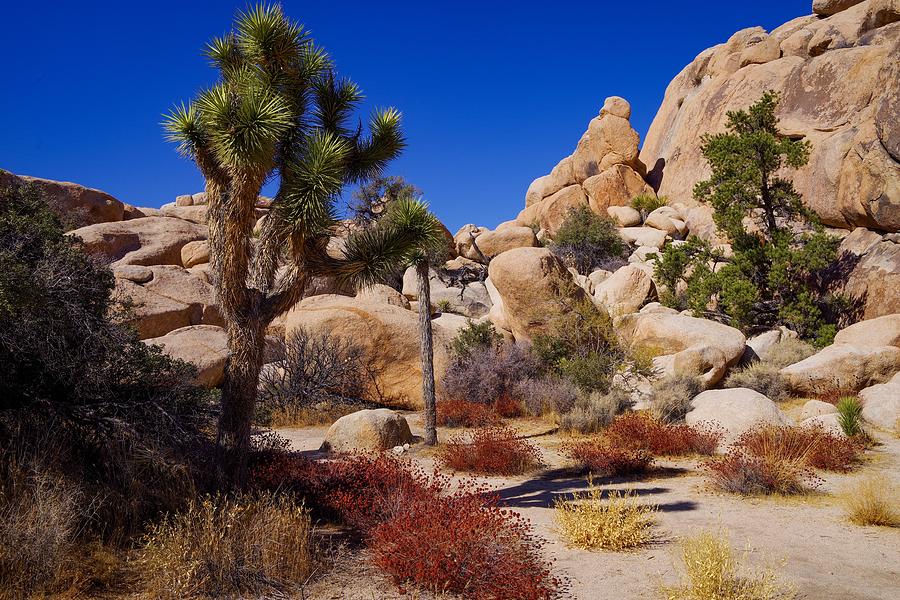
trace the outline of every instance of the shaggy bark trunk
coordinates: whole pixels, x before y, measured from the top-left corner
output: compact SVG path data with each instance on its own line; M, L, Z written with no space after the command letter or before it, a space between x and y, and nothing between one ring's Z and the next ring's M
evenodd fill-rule
M417 262L415 267L417 278L421 359L422 359L423 393L425 429L425 444L430 445L437 445L435 384L433 361L433 343L431 315L429 272L429 262L426 258Z
M256 404L258 380L262 364L265 335L265 324L260 321L246 322L228 327L230 354L225 367L225 376L221 394L221 411L218 426L217 445L219 482L225 487L241 487L246 480L247 460L250 448L252 419Z

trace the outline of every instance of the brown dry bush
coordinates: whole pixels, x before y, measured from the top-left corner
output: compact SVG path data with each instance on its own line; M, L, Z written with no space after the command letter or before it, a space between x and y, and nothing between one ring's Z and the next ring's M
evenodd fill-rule
M139 561L146 593L159 600L256 595L294 590L303 584L314 570L314 557L310 542L311 524L307 511L288 496L278 496L262 493L231 498L218 496L191 503L188 508L156 525L147 535Z
M570 412L561 416L559 420L559 427L562 432L587 434L599 432L610 424L617 416L630 408L635 403L625 390L614 388L606 393L594 392L580 397Z
M515 431L506 427L496 426L476 430L472 435L471 442L459 436L450 439L441 449L440 460L446 467L456 470L499 475L517 475L542 466L540 451L534 445L523 439L518 438Z
M664 377L654 383L649 399L652 413L662 421L670 423L683 421L685 416L691 409L691 400L703 390L702 386L696 377L681 375Z
M900 527L900 504L897 500L898 492L897 486L884 476L869 476L845 488L842 492L840 497L846 511L847 517L850 521L858 525L869 526Z

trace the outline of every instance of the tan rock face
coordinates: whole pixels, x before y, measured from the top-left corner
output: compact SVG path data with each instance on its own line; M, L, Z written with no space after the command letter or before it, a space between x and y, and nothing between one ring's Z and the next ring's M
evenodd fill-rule
M893 346L900 347L900 314L891 314L868 320L861 321L838 332L833 340L835 344L844 343L859 346Z
M201 264L209 262L209 243L205 240L189 242L182 247L181 252L182 263L185 268L189 268Z
M879 384L860 390L859 397L863 405L863 418L869 422L884 429L893 430L897 427L900 419L900 372L889 381L883 384Z
M703 52L669 84L662 104L650 128L640 156L650 170L647 180L672 201L691 204L693 184L709 176L708 166L700 153L699 135L724 131L727 111L745 108L769 88L783 93L778 116L785 133L806 138L813 144L809 164L793 176L795 186L826 224L842 227L863 226L889 231L900 231L900 61L895 60L900 52L900 7L888 0L867 0L857 3L829 2L830 8L819 14L835 14L823 19L801 17L768 34L757 28L737 33L726 43Z
M520 226L529 227L534 224L554 235L565 220L570 210L579 206L588 205L588 200L581 185L575 184L561 190L537 203L531 205L522 210L515 220Z
M147 345L159 345L168 356L186 361L196 366L198 371L197 378L197 384L207 387L217 387L223 382L225 364L228 356L227 333L220 327L209 325L197 325L180 328L170 332L163 336L144 340Z
M65 220L72 220L78 225L86 225L123 220L125 204L105 192L69 182L61 182L33 177L16 175L0 168L0 187L18 187L25 184L33 185L56 213Z
M900 241L895 234L883 236L863 228L858 228L843 240L839 251L850 254L843 259L851 264L852 268L843 288L844 293L856 299L862 305L863 319L871 319L889 314L900 313Z
M740 331L720 323L679 314L648 311L614 318L614 326L618 337L624 344L662 356L674 355L674 373L698 376L706 386L711 386L721 380L728 368L736 363L743 355L746 345L746 338Z
M188 242L205 239L207 235L207 227L183 220L165 217L146 217L126 221L101 223L74 230L70 234L81 238L88 253L99 255L106 260L120 264L155 265L167 264L174 265L182 265L181 250Z
M572 158L575 180L582 182L591 177L601 173L610 167L620 164L628 165L637 170L642 170L638 157L639 136L631 126L627 118L608 113L595 118L589 123L588 130L579 141Z
M341 417L327 430L321 450L340 453L355 452L377 452L410 443L414 441L407 422L403 416L389 409L371 409L358 411Z
M830 16L860 3L863 0L813 0L813 12L818 15L826 16Z
M642 194L655 195L653 190L634 169L627 165L617 164L606 169L599 174L588 178L581 185L588 196L591 209L596 213L602 215L607 214L607 208L615 206L627 206L632 198Z
M650 295L654 288L653 282L649 274L645 270L634 265L627 265L620 268L609 277L594 286L593 299L596 305L603 308L612 316L617 316L637 312Z
M534 232L530 227L522 226L508 226L503 229L494 231L486 230L480 233L476 239L477 246L485 256L490 258L512 249L523 247L533 247L538 245Z
M417 313L386 303L335 295L322 295L304 299L285 316L285 334L302 327L313 334L323 332L349 340L362 349L380 374L377 385L385 396L385 401L394 406L418 409L422 407L422 378ZM435 374L438 383L448 364L447 345L456 334L455 323L451 326L435 321L433 325ZM371 397L376 397L375 384L370 384L368 392Z
M804 360L784 368L780 372L786 379L790 387L797 392L813 394L837 390L852 392L889 380L900 368L900 348L893 346L863 346L837 343L823 349L816 354Z
M560 281L571 281L572 277L558 257L546 248L519 248L504 253L492 260L489 266L490 279L502 301L504 316L503 320L517 340L530 340L533 335L544 330L547 324L561 309L558 298ZM576 287L572 293L579 297L583 296L583 291Z
M726 431L725 442L731 442L743 433L757 425L764 424L787 426L792 424L790 420L773 401L756 391L744 388L731 388L719 390L709 390L701 393L692 400L692 409L685 417L686 424L697 425L705 422L718 424Z

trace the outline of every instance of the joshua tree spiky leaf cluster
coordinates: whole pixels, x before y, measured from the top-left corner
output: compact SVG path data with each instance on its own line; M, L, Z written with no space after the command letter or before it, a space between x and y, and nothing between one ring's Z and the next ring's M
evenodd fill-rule
M327 53L316 45L305 29L285 16L279 5L258 5L237 14L233 31L210 42L205 52L220 75L218 82L201 92L191 103L179 105L166 115L164 124L170 140L177 143L180 152L194 161L206 180L211 268L228 331L230 356L223 388L218 440L222 453L222 475L235 481L243 473L266 326L302 298L308 280L316 276L334 276L358 285L375 282L402 262L409 262L431 231L434 219L421 202L402 202L375 226L350 235L340 256L325 251L337 221L335 202L345 185L359 183L379 173L405 146L397 109L378 110L370 119L368 134L352 120L363 95L354 82L339 78ZM257 239L252 234L256 220L257 199L264 183L277 180L278 190Z

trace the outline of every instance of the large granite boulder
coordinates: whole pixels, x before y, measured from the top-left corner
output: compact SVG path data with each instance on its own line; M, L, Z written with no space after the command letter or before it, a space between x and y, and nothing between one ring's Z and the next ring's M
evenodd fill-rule
M712 386L723 378L729 367L738 362L745 351L746 338L739 330L717 322L676 313L649 311L621 316L614 319L614 326L618 337L623 343L636 349L652 352L659 358L670 357L669 361L664 359L659 362L671 367L673 374L695 375L707 387Z
M833 340L835 344L847 343L857 346L895 346L900 347L900 313L896 313L858 322L838 332Z
M731 388L716 390L708 390L696 396L691 402L692 409L685 416L686 423L690 425L713 423L722 427L726 433L724 441L729 442L734 440L749 429L759 425L767 425L788 426L793 424L774 402L761 393L745 388Z
M655 287L648 269L632 264L620 268L607 278L593 286L593 299L596 306L604 308L612 317L637 312L653 292Z
M162 265L143 267L135 265L122 265L113 270L116 277L116 297L129 303L129 324L136 329L141 339L152 338L162 336L173 330L192 325L224 325L218 306L215 290L207 281L178 266Z
M708 164L701 154L700 136L724 131L728 111L745 108L770 88L782 93L778 116L784 133L807 139L813 144L808 164L792 177L805 202L828 224L840 227L863 226L893 232L900 230L900 63L900 6L893 0L866 0L855 4L852 0L825 0L818 2L817 13L828 18L800 17L767 33L758 27L738 31L726 42L701 52L669 85L639 155L650 170L647 178L658 192L676 202L693 203L692 186L709 175Z
M369 397L378 399L379 392L384 396L381 400L394 406L418 409L422 407L422 378L418 316L416 312L379 300L332 295L320 295L304 299L285 315L285 331L287 335L301 327L313 334L325 333L347 340L362 349L378 377L376 381L367 382ZM449 362L447 346L456 334L457 328L464 319L457 321L435 319L433 324L435 377L439 382Z
M524 341L530 340L532 336L544 330L549 321L563 310L559 294L564 293L580 298L585 297L583 290L572 283L572 277L559 258L546 248L520 248L505 252L492 260L489 266L489 277L501 299L504 314L502 319L517 340Z
M207 387L218 387L223 381L225 364L229 353L226 333L223 328L211 325L194 325L177 329L169 332L163 336L145 339L144 344L161 346L164 353L173 358L180 359L193 364L197 369L197 384Z
M868 387L860 391L859 398L863 405L862 417L877 426L890 431L897 431L900 426L900 373L896 373L888 382Z
M836 343L823 349L812 356L779 370L795 393L820 394L836 390L848 392L855 392L867 387L887 381L900 369L900 349L896 346L877 346Z
M407 422L403 416L389 409L382 408L357 411L339 418L327 431L321 449L325 451L340 453L363 452L377 452L412 443L414 440Z
M111 263L141 265L182 265L181 249L190 242L205 239L207 235L207 227L180 219L165 217L145 217L125 221L100 223L73 230L70 234L81 239L87 252L96 255Z
M82 226L123 220L125 208L123 203L105 192L73 183L17 175L0 169L0 188L11 187L17 188L27 184L36 187L51 209L62 218L64 222L72 222L78 226Z

